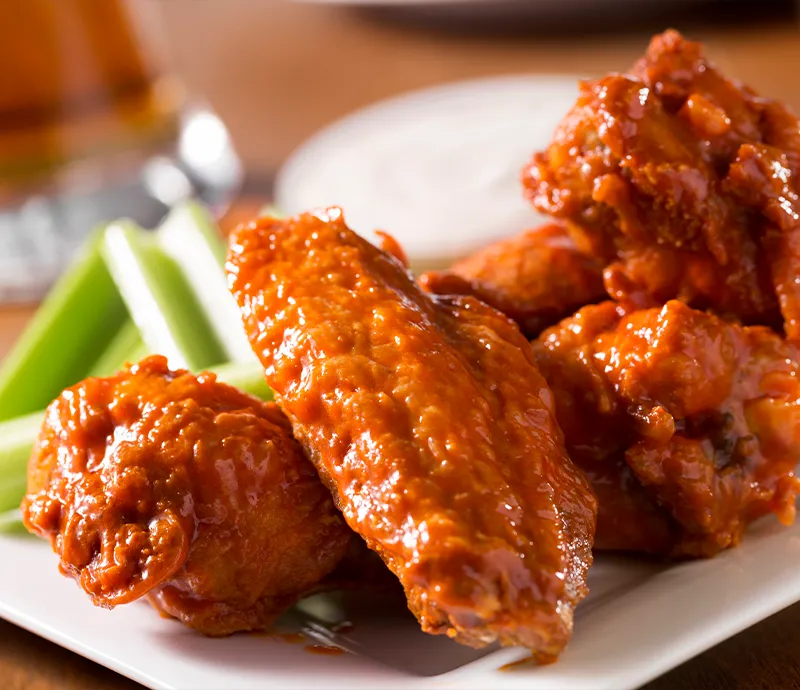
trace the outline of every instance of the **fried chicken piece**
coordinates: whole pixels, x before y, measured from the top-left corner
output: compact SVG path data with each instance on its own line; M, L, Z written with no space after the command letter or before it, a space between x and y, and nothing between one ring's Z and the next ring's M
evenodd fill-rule
M748 88L727 79L703 57L702 45L684 40L676 31L669 31L653 38L645 56L635 65L630 76L614 75L582 84L577 104L561 123L548 150L535 156L522 175L527 195L537 209L567 220L580 245L606 262L605 280L608 293L619 302L651 307L676 297L698 308L711 308L724 316L735 316L746 323L783 327L789 338L800 339L800 202L798 198L800 167L800 125L797 118L781 103L760 97Z
M204 634L219 635L265 627L334 570L345 555L353 538L312 466L292 436L288 421L274 403L265 403L215 380L214 375L169 370L164 357L151 357L110 378L90 378L65 391L50 407L29 466L28 492L21 509L29 530L49 539L60 558L60 571L76 579L96 605L109 608L148 596L155 607Z
M430 272L420 276L420 283L425 290L437 294L471 294L515 320L527 338L534 338L545 328L551 326L581 307L607 298L602 279L602 265L597 259L579 250L563 224L551 223L528 231L518 236L495 243L456 263L446 272Z
M793 473L800 453L800 383L796 349L766 327L743 327L671 300L664 307L628 312L611 302L590 306L541 334L534 347L539 365L554 393L558 416L571 457L589 475L598 494L599 510L596 547L654 552L677 556L706 557L739 543L749 522L774 512L785 525L793 522L798 481Z
M338 208L330 208L284 220L265 218L236 231L228 261L229 281L241 308L252 346L260 357L279 404L292 421L294 431L333 494L349 525L380 555L404 586L410 607L427 633L445 634L467 645L482 646L494 641L528 647L541 658L555 657L570 638L574 607L585 595L597 506L589 484L568 458L553 414L551 394L536 367L532 350L513 322L474 298L426 296L395 257L376 248L348 229Z

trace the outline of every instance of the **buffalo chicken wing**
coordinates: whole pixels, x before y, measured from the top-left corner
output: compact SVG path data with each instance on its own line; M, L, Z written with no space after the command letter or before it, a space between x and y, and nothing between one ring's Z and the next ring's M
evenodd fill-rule
M648 50L629 75L614 75L582 84L578 102L561 123L548 150L535 156L522 175L527 194L537 209L566 220L581 246L606 263L605 284L612 299L637 306L655 306L673 298L751 323L782 328L791 339L800 338L800 208L798 178L800 171L800 125L796 117L778 102L757 96L752 90L725 78L704 56L700 44L686 41L675 31L654 37Z
M219 635L265 627L333 571L346 554L353 537L278 408L216 381L212 373L196 377L184 371L170 371L163 357L152 357L109 379L91 378L67 390L51 405L29 467L29 490L22 509L27 528L50 539L64 574L74 577L97 605L110 608L148 595L155 607L205 634Z
M547 386L539 373L529 344L510 319L471 297L442 298L423 294L399 260L369 244L346 227L340 210L333 208L284 220L265 218L239 229L233 238L228 263L229 277L253 345L279 402L351 527L382 557L404 586L411 609L427 632L446 635L478 647L493 642L526 646L543 658L557 656L571 635L574 606L586 595L585 575L590 564L596 505L590 486L566 455Z
M741 327L672 300L663 307L629 312L610 302L588 307L543 333L534 344L539 364L554 393L558 415L572 459L589 475L600 499L596 547L656 552L677 556L709 556L738 543L749 522L773 512L785 523L793 521L798 481L793 474L800 451L800 385L795 348L765 327Z
M602 276L602 266L597 259L579 250L563 224L551 223L491 245L456 263L446 272L431 272L420 276L420 284L428 291L437 294L471 294L515 320L527 337L533 338L545 328L551 326L580 307L606 299Z

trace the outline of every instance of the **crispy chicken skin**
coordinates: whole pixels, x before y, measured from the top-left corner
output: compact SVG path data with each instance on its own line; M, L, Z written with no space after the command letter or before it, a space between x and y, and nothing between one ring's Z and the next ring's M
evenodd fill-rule
M742 327L671 300L664 307L628 312L611 302L587 307L542 334L533 344L539 364L554 393L558 416L571 457L590 477L598 494L599 510L596 547L655 552L674 556L705 557L737 544L750 521L774 512L784 524L793 522L798 482L793 473L800 453L800 386L795 348L765 327Z
M604 300L607 296L603 286L602 265L597 258L579 250L563 224L551 223L525 232L518 236L495 243L457 262L446 272L430 272L420 276L420 283L425 290L437 294L471 294L515 320L524 334L529 338L535 337L545 328L551 326L583 306Z
M265 218L238 229L233 238L228 263L230 286L240 305L249 336L279 402L350 525L379 554L404 585L410 608L427 632L447 635L467 645L480 646L495 642L528 647L542 658L555 657L570 638L574 607L587 593L585 582L595 524L596 503L588 482L569 460L552 410L552 397L535 364L532 349L512 321L472 297L433 297L422 292L399 261L349 231L338 208L329 208L283 220Z
M605 286L614 300L639 306L655 306L673 298L751 323L783 328L790 339L800 338L800 208L797 194L800 169L800 123L781 103L757 96L751 89L729 80L704 58L701 44L686 41L675 30L654 37L646 53L628 76L614 75L582 84L579 101L559 126L547 151L536 154L522 176L527 195L538 210L567 220L580 245L605 261Z
M29 466L28 494L21 506L26 527L51 541L64 574L74 577L97 605L110 608L148 595L154 606L204 634L219 635L265 627L336 568L350 546L352 535L333 505L329 494L293 437L287 420L274 403L265 403L215 380L213 374L192 375L185 371L170 371L163 357L151 357L111 378L91 378L69 389L51 404Z

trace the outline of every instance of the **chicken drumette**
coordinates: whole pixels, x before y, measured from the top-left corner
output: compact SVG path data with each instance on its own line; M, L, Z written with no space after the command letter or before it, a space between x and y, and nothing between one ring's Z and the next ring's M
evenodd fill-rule
M548 150L535 156L522 175L526 191L536 209L566 220L578 243L606 263L605 282L610 296L623 303L652 307L673 298L751 323L783 328L789 338L800 339L800 204L797 193L800 170L800 126L796 117L778 102L757 96L752 90L727 79L704 58L701 44L685 41L676 31L654 37L647 52L628 76L614 75L582 84L578 102L561 123Z
M800 452L800 385L795 348L765 327L742 327L672 300L663 307L627 313L612 302L587 307L544 333L533 343L539 365L554 393L559 419L571 457L588 474L598 494L599 510L596 544L597 548L629 549L681 556L709 556L737 544L750 521L773 512L785 523L793 521L798 481L793 474Z
M419 280L424 289L437 294L471 294L515 320L525 335L531 338L581 307L607 298L602 279L602 264L594 257L579 250L563 224L551 223L528 231L518 236L495 243L457 262L446 272L434 272L423 274Z
M74 577L97 605L110 608L148 595L155 607L205 634L216 635L267 627L277 616L318 585L343 560L353 537L279 409L216 381L212 374L195 375L168 369L165 358L151 357L111 378L91 378L65 391L50 407L30 464L28 494L21 506L25 523L30 530L50 539L64 574Z
M567 457L546 384L537 369L530 346L512 321L472 297L442 298L423 294L397 258L372 246L348 229L338 208L281 220L266 218L237 230L227 264L232 288L241 308L251 341L265 368L269 384L348 522L385 561L404 586L411 609L427 632L444 634L476 647L496 641L527 646L543 658L557 656L571 635L574 606L586 595L585 576L590 562L596 503L588 483Z

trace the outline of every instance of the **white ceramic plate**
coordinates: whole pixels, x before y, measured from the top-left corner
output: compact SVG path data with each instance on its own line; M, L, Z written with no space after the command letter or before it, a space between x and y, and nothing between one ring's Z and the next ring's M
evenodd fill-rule
M370 238L373 229L387 230L402 244L415 268L440 267L496 239L519 233L543 220L524 199L519 175L534 151L546 147L558 122L576 101L578 76L513 75L460 82L413 92L372 105L323 129L295 151L276 177L275 204L283 213L292 214L320 206L340 205L351 228Z
M285 626L304 630L310 642L340 645L352 652L335 657L312 654L301 644L291 644L273 637L240 635L225 639L206 639L158 616L147 604L134 604L111 611L94 608L74 583L58 574L55 557L47 544L31 538L0 536L0 616L152 688L199 690L265 690L320 687L332 690L447 688L492 688L496 690L625 690L639 686L728 637L800 599L800 524L787 530L768 518L753 527L741 547L713 559L663 567L632 560L601 557L590 574L591 596L578 608L574 638L558 663L542 667L522 666L503 671L499 667L524 657L523 649L476 651L420 632L409 615L400 615L395 607L359 594L336 605L318 599L287 618ZM354 621L352 632L335 633L331 623L343 615Z

